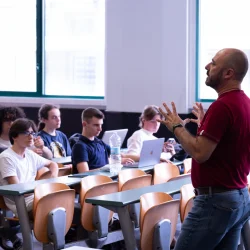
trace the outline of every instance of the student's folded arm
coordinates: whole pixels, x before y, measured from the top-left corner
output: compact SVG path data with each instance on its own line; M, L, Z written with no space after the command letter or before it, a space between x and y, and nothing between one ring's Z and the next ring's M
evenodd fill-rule
M77 164L77 167L78 173L81 173L89 171L89 167L87 162L81 162Z
M4 178L7 180L8 184L16 184L20 183L18 177L16 176L11 176Z
M51 173L51 178L57 177L58 175L58 164L52 161L47 161L50 163L45 166L45 167L49 168L49 169Z

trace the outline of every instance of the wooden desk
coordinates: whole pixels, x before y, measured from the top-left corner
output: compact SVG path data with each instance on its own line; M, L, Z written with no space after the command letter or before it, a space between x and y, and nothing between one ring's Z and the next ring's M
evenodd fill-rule
M66 156L68 157L53 158L52 159L53 162L64 164L71 164L72 162L71 156Z
M105 195L89 198L86 199L86 202L95 205L99 205L118 213L121 227L123 234L126 246L127 249L132 250L137 250L136 241L134 235L133 225L131 221L127 207L129 204L136 203L140 201L140 195L151 192L165 192L169 194L173 194L178 192L183 185L191 183L191 178L190 174L186 175L183 175L180 179L164 183L131 190Z
M23 249L28 250L33 250L33 238L32 231L30 226L28 214L26 208L24 197L24 194L31 193L32 193L37 185L44 183L53 183L55 182L64 183L70 186L75 185L80 183L81 179L82 178L68 178L68 176L62 176L62 177L40 180L27 183L15 184L0 186L0 195L5 195L12 196L15 202L17 209L19 220L21 226L21 230L23 238Z

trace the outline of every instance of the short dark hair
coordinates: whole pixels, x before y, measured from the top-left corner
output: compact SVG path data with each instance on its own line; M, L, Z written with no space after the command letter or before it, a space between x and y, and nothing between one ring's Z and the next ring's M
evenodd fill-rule
M48 114L50 110L55 109L59 109L59 106L58 106L51 104L43 104L40 108L38 112L39 125L38 126L38 131L41 131L45 126L46 125L42 122L42 118L43 119L47 120L48 118Z
M236 49L232 49L232 53L229 54L225 63L225 66L228 67L233 68L235 73L235 80L242 82L242 81L246 74L248 70L248 59L246 55L243 51Z
M160 115L160 116L162 120L162 115L159 111L157 106L155 105L147 105L149 106L145 106L143 111L140 117L139 118L139 127L141 127L142 128L144 124L143 120L147 120L148 121L153 119L155 115Z
M25 118L26 116L22 108L16 107L11 107L4 106L0 107L0 136L2 133L3 122L10 121L14 121L19 118Z
M31 120L24 118L20 118L16 120L15 120L11 126L10 128L9 135L10 141L13 146L14 142L13 138L15 138L21 133L25 132L30 128L32 128L34 132L37 132L37 129L35 123Z
M98 109L90 107L91 108L88 108L84 110L83 111L81 117L82 121L86 121L88 122L91 118L95 117L99 119L104 119L104 114Z

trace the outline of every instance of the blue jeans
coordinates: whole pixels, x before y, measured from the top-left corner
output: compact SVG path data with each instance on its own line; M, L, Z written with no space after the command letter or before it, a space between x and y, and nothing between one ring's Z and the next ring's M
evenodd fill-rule
M194 198L194 205L191 211L186 218L182 226L181 232L176 244L175 250L236 250L238 245L239 240L242 227L249 218L250 216L250 206L248 188L243 188L243 189L208 195L199 195Z

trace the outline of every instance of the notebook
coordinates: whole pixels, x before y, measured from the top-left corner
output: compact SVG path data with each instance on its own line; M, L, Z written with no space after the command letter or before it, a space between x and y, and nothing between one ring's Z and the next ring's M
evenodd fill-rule
M102 140L104 143L109 145L109 139L113 134L115 132L118 134L121 140L121 145L122 145L124 141L128 131L128 129L120 129L118 130L111 130L105 131L103 135Z
M134 162L136 163L132 164L123 165L123 167L136 168L151 166L156 164L160 162L160 159L163 146L164 142L164 138L159 138L159 139L143 141L142 149L141 150L139 162Z

